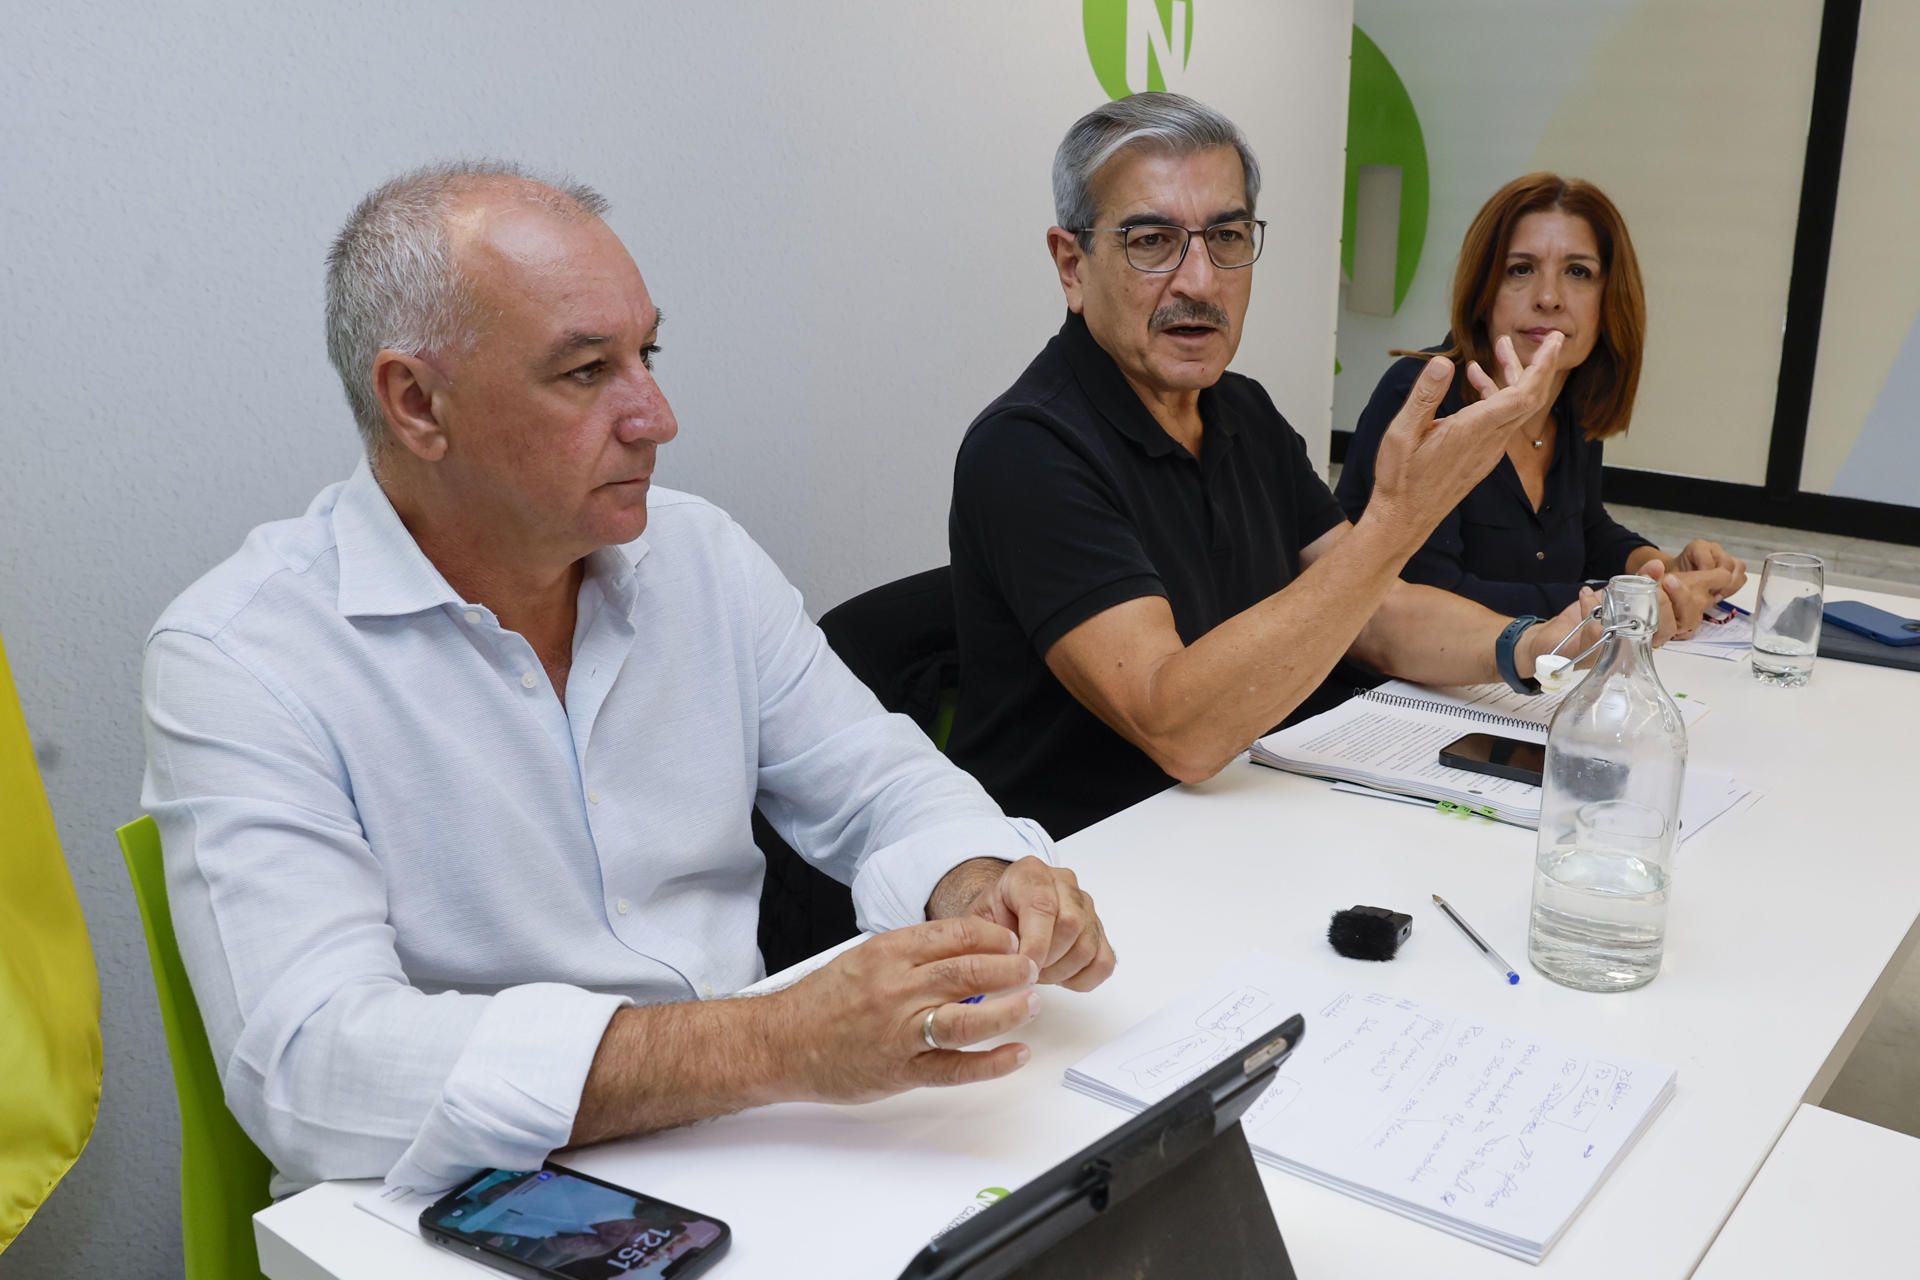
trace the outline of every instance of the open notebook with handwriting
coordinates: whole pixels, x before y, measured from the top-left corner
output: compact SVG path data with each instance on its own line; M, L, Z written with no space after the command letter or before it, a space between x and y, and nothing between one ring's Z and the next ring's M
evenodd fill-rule
M1677 1079L1673 1069L1542 1039L1517 1029L1457 1015L1358 984L1291 969L1270 957L1253 954L1070 1068L1064 1081L1070 1088L1135 1112L1161 1099L1224 1058L1244 1040L1297 1011L1306 1015L1306 1037L1242 1121L1256 1160L1528 1262L1538 1263L1671 1096Z

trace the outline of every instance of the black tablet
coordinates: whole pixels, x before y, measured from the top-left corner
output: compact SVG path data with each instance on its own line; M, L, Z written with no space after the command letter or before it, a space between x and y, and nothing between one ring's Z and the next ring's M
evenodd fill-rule
M1272 1079L1305 1032L1298 1014L1249 1042L1204 1075L929 1244L903 1271L899 1280L983 1280L1122 1275L1234 1277L1242 1275L1291 1279L1293 1273L1238 1119Z

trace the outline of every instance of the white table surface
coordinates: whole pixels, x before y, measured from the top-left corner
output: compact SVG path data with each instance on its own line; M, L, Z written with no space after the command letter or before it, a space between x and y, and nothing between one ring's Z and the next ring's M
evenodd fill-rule
M1920 1275L1920 1139L1812 1106L1801 1107L1696 1272L1694 1280L1766 1280L1771 1277L1892 1277Z
M1819 1101L1920 932L1920 864L1906 807L1920 788L1920 675L1821 659L1806 688L1761 686L1741 662L1674 653L1657 659L1665 683L1712 706L1690 732L1690 762L1730 772L1767 794L1757 805L1724 817L1683 846L1677 863L1664 972L1645 989L1602 996L1562 989L1525 967L1533 832L1332 791L1326 783L1236 763L1208 783L1175 788L1062 842L1062 854L1096 898L1120 956L1117 975L1091 995L1045 989L1041 1017L1027 1030L1034 1060L1009 1079L955 1090L924 1090L860 1108L787 1105L560 1156L583 1171L729 1220L735 1245L716 1276L891 1276L986 1185L1015 1187L1123 1120L1120 1112L1061 1087L1066 1067L1250 949L1348 979L1360 972L1324 942L1330 912L1361 902L1413 913L1415 935L1391 965L1367 967L1377 985L1455 1012L1678 1068L1677 1094L1536 1271L1545 1277L1681 1277L1691 1273L1803 1101ZM1301 1277L1495 1277L1537 1274L1527 1265L1269 1169L1262 1176ZM369 1182L317 1186L256 1216L262 1266L272 1279L479 1276L474 1264L433 1249L352 1206ZM1428 903L1441 893L1524 973L1510 988ZM1836 589L1898 612L1911 601Z

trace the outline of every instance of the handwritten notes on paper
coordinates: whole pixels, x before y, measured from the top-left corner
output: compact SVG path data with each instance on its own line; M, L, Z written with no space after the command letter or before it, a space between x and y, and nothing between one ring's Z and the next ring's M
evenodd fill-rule
M1556 1043L1375 990L1341 987L1318 975L1289 972L1273 960L1254 956L1077 1065L1068 1075L1069 1086L1135 1109L1157 1101L1226 1056L1238 1044L1298 1011L1306 1014L1306 1036L1272 1083L1241 1119L1257 1158L1304 1177L1530 1261L1542 1256L1673 1091L1673 1070Z
M1239 988L1195 1018L1196 1032L1120 1063L1120 1069L1144 1095L1158 1098L1191 1079L1226 1056L1249 1037L1282 1021L1285 1015L1274 1016L1274 1002L1265 992L1249 987Z

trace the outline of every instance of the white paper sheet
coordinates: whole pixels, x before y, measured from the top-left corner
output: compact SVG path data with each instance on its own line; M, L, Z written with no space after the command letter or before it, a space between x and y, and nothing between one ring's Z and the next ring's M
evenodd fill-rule
M1735 661L1749 653L1753 640L1752 618L1747 613L1723 602L1707 614L1693 636L1687 640L1671 640L1663 648L1662 652L1678 652Z

